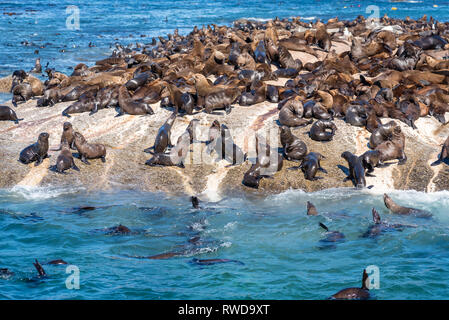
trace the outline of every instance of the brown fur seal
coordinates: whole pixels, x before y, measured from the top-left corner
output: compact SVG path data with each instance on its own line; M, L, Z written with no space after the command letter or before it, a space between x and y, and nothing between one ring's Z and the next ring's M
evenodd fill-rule
M386 161L393 160L399 160L398 164L402 165L406 163L407 159L405 152L405 136L402 132L401 128L397 125L393 130L391 141L386 141L377 146L375 150L379 151L380 155L380 162L382 163Z
M16 108L18 102L25 102L32 98L33 95L31 85L28 83L22 82L14 87L12 91L13 94L12 103Z
M336 125L331 121L327 120L317 120L312 126L309 133L311 139L317 141L331 141L337 129Z
M314 152L310 152L302 161L302 162L299 167L304 173L305 179L313 181L323 178L321 177L316 177L316 174L318 170L323 171L321 172L327 173L327 171L321 167L320 161L325 158L324 156L319 153Z
M365 170L367 170L366 175L367 176L375 177L371 174L373 172L375 167L377 167L380 163L380 152L376 150L368 150L363 154L359 157Z
M55 168L58 173L64 173L64 171L69 169L72 168L77 171L79 171L79 169L76 165L74 161L74 159L70 150L69 144L65 140L61 145L61 151L57 158Z
M83 135L78 132L74 132L74 144L79 153L82 162L86 164L90 164L87 159L94 159L101 158L102 162L106 162L106 149L104 145L100 144L89 144L83 136Z
M386 207L396 214L407 215L415 215L419 217L423 217L427 218L432 216L433 215L429 212L424 210L406 207L403 207L397 204L386 194L385 193L383 197L384 199L384 203Z
M309 120L302 118L303 114L303 106L300 100L294 99L290 99L284 104L279 113L279 120L280 124L285 126L292 127L299 127L311 124L314 120Z
M133 115L144 115L148 114L152 115L154 112L149 104L145 103L141 101L136 101L132 99L126 87L124 86L120 86L119 91L118 101L120 108L120 113L116 116L120 116L125 113Z
M150 150L153 149L155 154L156 153L164 153L168 147L172 147L173 146L171 142L170 135L171 137L171 129L175 121L176 117L176 113L174 112L173 112L163 125L160 127L156 136L155 141L153 147L148 148L143 151L151 154Z
M161 153L155 153L152 158L146 161L145 164L151 166L177 166L184 169L184 161L186 157L189 150L190 142L190 135L185 133L179 137L176 145L171 149L169 154Z
M348 288L341 290L335 294L331 296L331 299L344 300L366 300L370 298L370 295L368 285L369 278L367 273L365 269L363 272L362 280L362 284L360 288Z
M281 143L283 148L284 156L287 160L302 160L307 154L307 148L306 144L297 137L293 135L289 127L285 126L282 126L280 136Z
M39 135L37 142L29 146L22 150L20 154L19 159L22 163L27 164L36 161L35 166L38 166L44 159L48 157L48 151L49 143L48 145L49 134L45 132Z
M410 225L394 224L390 224L382 221L380 216L376 209L372 207L372 212L373 224L369 226L368 230L364 233L362 237L369 238L373 238L378 236L382 233L395 230L402 231L403 228L410 227L415 227Z
M384 142L391 139L393 131L397 124L395 121L391 121L387 123L378 127L377 129L373 131L370 137L369 148L374 149L379 145Z
M443 145L437 161L436 161L431 165L434 166L439 164L442 162L443 162L449 158L449 136L445 141Z
M311 215L313 216L318 215L318 213L315 206L311 203L312 202L307 201L307 215Z
M366 185L365 172L361 159L355 155L348 151L346 151L341 154L341 157L345 159L347 161L349 168L349 175L345 178L345 182L347 180L353 180L355 186L359 189L364 188Z
M14 121L17 125L19 122L19 121L23 120L23 118L19 120L14 110L6 106L0 106L0 120L7 120Z
M213 110L221 109L225 110L228 115L231 111L231 105L238 99L241 94L240 89L236 88L230 88L208 94L205 98L204 103L206 113L212 113Z

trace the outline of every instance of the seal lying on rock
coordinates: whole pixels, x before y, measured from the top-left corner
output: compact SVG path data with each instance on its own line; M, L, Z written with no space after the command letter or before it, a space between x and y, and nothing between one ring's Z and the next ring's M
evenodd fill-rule
M312 126L309 134L311 139L317 141L331 141L333 138L337 129L336 125L331 121L329 120L317 120Z
M78 132L74 132L74 144L80 156L82 162L86 164L90 164L87 159L94 159L101 158L102 162L106 162L106 149L104 145L100 144L89 144L86 140L83 135Z
M6 106L0 106L0 120L10 120L15 122L15 124L18 124L19 122L20 121L24 119L18 119L18 118L14 110Z
M391 139L393 132L394 128L398 126L396 122L394 121L390 121L374 130L370 137L369 148L374 149L379 145L384 142Z
M330 297L330 299L345 300L366 300L370 298L370 294L369 290L368 285L369 278L367 273L366 270L363 270L362 284L360 288L349 288L343 289L339 291L335 294Z
M49 145L48 141L49 137L49 133L44 132L39 135L37 142L29 146L22 150L20 154L19 159L22 163L27 164L36 161L35 166L37 166L42 163L43 160L48 157L48 153Z
M136 101L132 99L126 87L122 85L119 89L119 93L118 100L120 108L120 113L116 116L120 116L126 113L132 115L144 115L148 114L152 115L154 112L150 105L142 101Z
M403 207L397 204L386 194L384 194L384 203L386 207L396 214L407 215L413 215L419 217L428 218L432 216L433 215L429 212L424 210L406 207Z
M279 113L279 120L280 124L290 127L299 127L311 124L314 120L309 120L302 118L303 114L303 106L301 101L294 99L290 99L284 104Z

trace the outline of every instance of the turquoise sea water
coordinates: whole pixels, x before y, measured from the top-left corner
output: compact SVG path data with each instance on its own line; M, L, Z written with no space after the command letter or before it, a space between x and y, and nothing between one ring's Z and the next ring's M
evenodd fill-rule
M382 195L345 189L331 190L308 194L298 191L288 191L278 195L262 196L229 195L217 203L202 203L203 210L192 210L188 197L123 190L107 192L89 192L81 188L65 189L55 186L50 188L17 188L0 191L0 268L7 268L15 273L11 276L0 276L0 299L325 299L343 287L360 286L362 270L369 265L378 266L380 273L380 288L372 291L377 299L448 299L449 285L445 276L449 271L449 191L430 194L414 192L393 192L392 197L401 204L428 210L434 215L432 219L393 216L383 205ZM194 25L227 24L238 18L268 19L277 16L281 17L301 16L307 19L326 19L337 16L342 19L351 19L365 12L367 5L379 5L381 15L418 18L424 13L441 20L449 19L449 2L441 1L257 1L253 0L203 1L76 1L80 11L80 30L73 31L66 28L66 6L74 4L69 1L4 1L0 3L0 77L20 68L27 70L32 68L36 57L40 55L43 67L49 61L50 66L67 73L79 62L91 63L110 54L110 47L116 40L122 43L149 42L152 36L165 35L178 27L181 33L188 33ZM56 259L63 259L80 270L80 290L66 289L66 266L43 265L48 275L47 279L37 279L32 263L36 257L41 263ZM371 207L376 207L385 222L412 225L400 231L387 232L375 238L361 237L371 224ZM345 234L345 241L328 247L319 242L326 234L318 226L319 221ZM202 266L192 263L192 259L206 259L211 258L233 259L242 262ZM124 236L108 235L103 229L122 224L132 229L133 234ZM165 260L153 260L142 258L166 252L182 252L180 256ZM313 202L322 216L306 217L306 201ZM75 209L84 206L96 206L97 210L85 211ZM195 237L201 237L194 245L187 240ZM10 16L6 12L18 13Z

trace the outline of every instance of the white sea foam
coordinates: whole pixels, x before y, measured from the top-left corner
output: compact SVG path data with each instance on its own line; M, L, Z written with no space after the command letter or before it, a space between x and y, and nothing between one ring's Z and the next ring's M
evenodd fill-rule
M45 187L23 186L15 186L9 190L13 194L11 195L24 198L27 200L34 200L49 199L58 197L64 195L71 194L75 194L85 189L80 187L78 188L71 188L49 187Z

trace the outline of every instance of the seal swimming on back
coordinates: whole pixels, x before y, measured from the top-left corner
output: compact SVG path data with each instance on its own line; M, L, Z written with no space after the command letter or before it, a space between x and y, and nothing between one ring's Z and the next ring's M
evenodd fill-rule
M101 158L102 162L106 162L106 149L104 145L100 144L89 144L81 133L75 131L74 136L74 144L79 153L81 161L86 164L90 164L87 159L94 159Z
M366 300L370 298L370 294L368 284L369 279L368 275L364 269L362 279L362 284L360 288L355 287L343 289L334 294L329 298L331 299L344 300Z
M16 125L17 123L18 125L19 121L23 120L23 118L21 119L18 118L17 115L14 110L9 107L5 106L0 106L0 120L7 120L14 121Z
M391 197L390 197L385 193L383 197L385 206L391 211L396 214L405 215L413 215L418 217L429 218L433 215L429 212L424 210L406 207L401 206L394 202Z
M19 158L20 161L25 164L28 164L35 161L35 166L40 165L44 159L48 157L48 153L49 143L48 145L49 133L44 132L39 135L37 142L27 147L21 151Z

